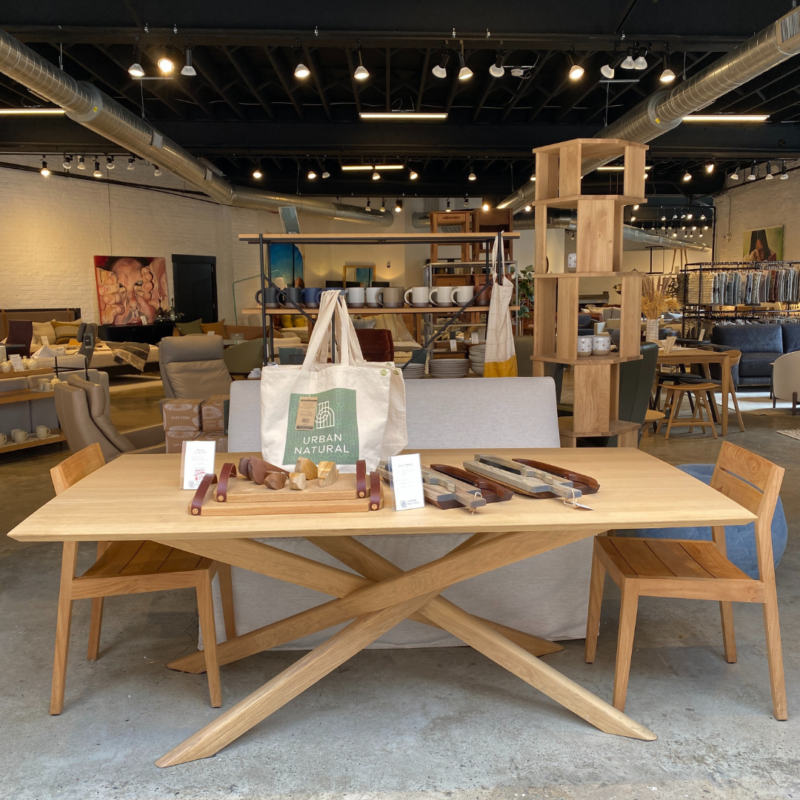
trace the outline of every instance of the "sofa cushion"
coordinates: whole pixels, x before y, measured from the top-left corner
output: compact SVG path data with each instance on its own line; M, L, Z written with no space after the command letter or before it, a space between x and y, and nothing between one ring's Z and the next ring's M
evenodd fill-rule
M790 324L781 325L783 344L783 352L788 353L800 350L800 324Z
M225 326L225 321L224 319L220 321L212 323L201 323L202 332L207 335L209 332L224 338L226 333Z
M712 332L712 343L732 347L746 353L783 353L783 338L780 325L716 325Z
M195 334L203 334L201 319L197 319L189 322L179 322L175 324L181 336L185 336Z
M65 321L52 320L51 324L54 330L55 340L50 342L50 344L67 344L71 339L76 339L78 329L82 323L81 319L67 322Z
M57 339L54 327L52 321L40 322L33 321L33 340L35 344L42 344L42 337L44 336L48 338L49 344L54 345Z
M780 355L773 352L743 352L739 366L739 374L742 378L755 377L768 377L771 373L771 365Z

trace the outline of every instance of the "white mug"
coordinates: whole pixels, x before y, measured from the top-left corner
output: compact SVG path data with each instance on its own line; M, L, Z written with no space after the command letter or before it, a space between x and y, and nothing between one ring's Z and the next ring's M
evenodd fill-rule
M573 273L577 271L577 253L568 254L567 267L567 272Z
M51 433L49 428L43 425L37 425L36 428L36 437L39 439L45 439L49 437Z
M578 357L587 357L592 355L593 345L593 336L577 336L577 353Z
M474 295L474 286L460 286L455 288L454 298L457 303L461 305L464 305L473 299Z
M429 295L430 291L427 287L414 287L406 290L404 297L405 302L414 306L428 306L430 299ZM410 294L411 299L408 298Z
M8 439L7 435L0 433L0 446L4 445L7 443Z
M379 307L378 295L382 291L381 287L368 287L365 291L366 303L368 307Z
M349 306L356 307L362 307L365 302L365 289L362 287L348 287L346 299Z
M446 286L437 286L430 290L430 303L437 306L449 306L453 305L453 294L455 290L454 287ZM433 299L435 295L436 300Z
M610 352L611 344L611 339L609 334L605 333L595 334L593 337L585 337L592 339L592 354L597 355L605 355Z
M12 433L12 437L15 443L21 443L25 442L28 438L29 434L25 431L20 429L15 429Z

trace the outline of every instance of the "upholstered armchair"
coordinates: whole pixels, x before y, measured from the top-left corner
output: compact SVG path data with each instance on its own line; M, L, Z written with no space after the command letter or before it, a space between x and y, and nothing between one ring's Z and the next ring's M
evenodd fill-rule
M198 335L196 336L166 337L161 340L159 347L159 362L165 398L206 399L214 395L228 395L232 378L223 359L223 338L217 335Z

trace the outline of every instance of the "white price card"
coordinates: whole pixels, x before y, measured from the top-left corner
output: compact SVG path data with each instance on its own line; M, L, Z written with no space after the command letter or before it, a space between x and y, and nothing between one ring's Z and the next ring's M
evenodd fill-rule
M17 354L13 354L8 357L11 362L13 367L14 372L20 372L25 371L25 367L23 362L21 356Z
M204 476L215 472L215 461L216 441L183 441L182 446L181 469L181 486L183 490L197 490Z
M424 495L420 459L419 453L395 456L390 458L390 468L392 475L392 484L395 510L400 511L425 507Z

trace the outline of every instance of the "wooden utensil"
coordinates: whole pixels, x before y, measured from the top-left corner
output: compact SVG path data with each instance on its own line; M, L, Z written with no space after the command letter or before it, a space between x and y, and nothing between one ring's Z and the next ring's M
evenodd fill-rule
M514 458L513 461L544 471L571 481L574 488L580 489L583 494L592 494L597 492L600 487L599 483L592 477L543 462L529 459Z
M541 499L557 497L572 499L581 497L580 490L574 490L569 486L549 484L544 482L538 478L525 476L476 460L463 462L463 466L468 471L491 479L511 489L520 494Z
M439 464L432 464L431 469L469 485L473 486L480 490L482 496L487 503L491 503L510 500L514 496L514 492L501 484L486 479L470 473L463 469L449 465Z

